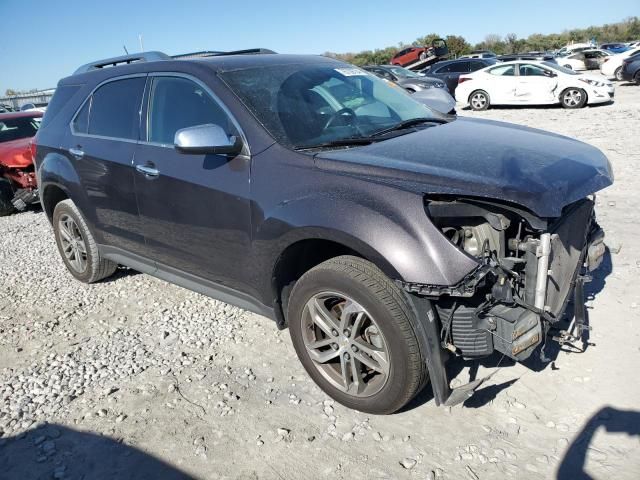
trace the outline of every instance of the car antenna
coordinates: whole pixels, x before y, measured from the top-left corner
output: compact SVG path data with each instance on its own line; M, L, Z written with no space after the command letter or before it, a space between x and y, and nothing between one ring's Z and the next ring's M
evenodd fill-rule
M129 56L129 53L125 45L123 43L123 48L127 56L128 54Z

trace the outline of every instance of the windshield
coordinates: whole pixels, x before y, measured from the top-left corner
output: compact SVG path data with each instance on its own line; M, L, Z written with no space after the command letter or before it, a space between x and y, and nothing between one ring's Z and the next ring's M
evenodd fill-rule
M38 119L30 117L22 117L24 118L0 119L0 143L26 138L34 137L39 127L39 117Z
M259 121L279 143L295 148L302 148L346 139L366 137L405 121L417 118L443 118L438 114L413 99L402 88L392 85L361 69L346 64L324 63L264 66L224 72L219 75L247 106Z
M389 70L394 74L399 77L405 77L412 78L421 77L422 75L402 67L391 67L387 69Z
M573 75L579 75L579 73L571 69L561 66L556 63L552 62L545 61L540 63L550 68L561 72L566 74Z

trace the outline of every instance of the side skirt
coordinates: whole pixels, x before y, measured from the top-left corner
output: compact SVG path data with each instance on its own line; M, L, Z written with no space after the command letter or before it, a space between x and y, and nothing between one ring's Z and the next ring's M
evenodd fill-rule
M235 306L269 318L275 321L276 317L274 309L263 304L247 294L174 268L166 265L160 264L149 259L123 250L118 248L104 245L98 245L99 251L105 258L143 273L151 275L168 282Z

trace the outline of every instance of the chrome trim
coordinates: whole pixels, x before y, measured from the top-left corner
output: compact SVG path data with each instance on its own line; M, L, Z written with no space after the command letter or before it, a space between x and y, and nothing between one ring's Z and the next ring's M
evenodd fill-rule
M135 167L138 172L142 173L147 176L151 177L155 177L159 176L159 170L156 169L145 165L136 165Z
M70 154L77 158L77 159L81 159L84 155L84 151L81 150L76 148L69 148L68 150Z
M549 259L551 252L551 233L543 233L540 237L540 242L538 246L536 254L538 258L537 274L535 290L535 299L534 303L535 307L541 310L545 310L547 282L549 271Z

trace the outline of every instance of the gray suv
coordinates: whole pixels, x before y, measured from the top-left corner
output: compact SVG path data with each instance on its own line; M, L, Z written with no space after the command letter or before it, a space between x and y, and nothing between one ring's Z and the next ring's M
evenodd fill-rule
M60 81L33 145L41 202L52 227L62 260L76 280L89 283L108 278L121 264L274 319L278 328L289 328L293 345L308 374L327 394L348 407L371 413L390 413L402 408L431 380L436 404L451 405L468 398L481 379L451 391L444 366L448 357L479 358L498 352L519 362L528 358L558 323L572 294L576 300L576 322L581 323L583 273L599 265L604 251L602 233L595 222L593 193L613 183L609 162L597 148L558 135L505 123L442 116L367 71L329 58L255 52L176 60L157 52L92 62Z

